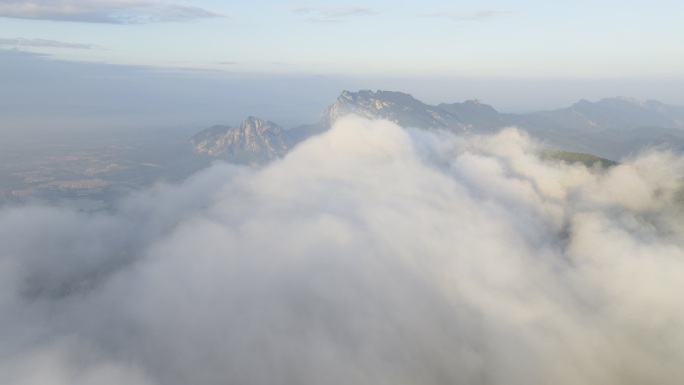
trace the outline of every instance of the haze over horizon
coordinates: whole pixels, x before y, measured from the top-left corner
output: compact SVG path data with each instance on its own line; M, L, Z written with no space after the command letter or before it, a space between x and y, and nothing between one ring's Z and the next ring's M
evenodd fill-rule
M236 123L251 114L289 126L312 122L342 90L377 89L407 92L428 103L455 102L479 98L503 112L527 112L565 107L578 100L620 96L659 100L669 104L684 105L684 97L678 90L684 87L684 28L678 19L684 5L671 0L642 4L612 1L597 3L583 1L566 4L530 1L518 2L491 1L463 4L441 1L399 4L387 1L373 1L362 5L340 1L311 4L276 1L236 4L213 1L175 2L171 1L117 0L87 3L69 0L10 1L0 4L0 58L3 113L23 127L44 125L52 119L67 124L77 124L61 117L85 112L101 122L133 124L130 116L158 125L173 123L206 125L225 122Z

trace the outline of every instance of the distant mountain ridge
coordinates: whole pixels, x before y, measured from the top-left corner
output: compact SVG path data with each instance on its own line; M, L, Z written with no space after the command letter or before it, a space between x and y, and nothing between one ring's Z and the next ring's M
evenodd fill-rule
M474 99L459 103L454 103L450 104L442 103L437 106L440 110L450 113L455 116L466 125L466 129L470 130L475 129L480 131L485 130L493 130L510 124L514 120L511 114L504 114L500 113L491 106L484 103L478 99Z
M264 163L282 156L291 148L290 140L281 127L274 123L266 121L250 116L240 125L233 127L217 125L204 130L191 137L188 141L194 152L227 159L237 163Z
M567 108L550 111L534 113L538 115L547 117L562 127L573 129L590 131L613 130L628 130L647 126L684 128L684 107L670 106L654 100L643 102L631 98L621 97L601 99L597 102L591 102L583 99Z
M389 91L378 91L362 90L354 93L347 91L343 91L335 103L328 107L323 115L322 121L324 125L331 126L339 117L349 114L353 114L372 119L385 119L401 125L427 129L432 128L443 128L455 130L465 130L468 126L456 116L436 106L430 106L405 93Z
M385 119L406 127L447 130L457 133L490 133L507 126L515 126L559 149L574 152L588 153L610 159L617 159L646 145L664 147L684 151L684 107L672 106L653 100L644 102L624 97L608 98L593 102L581 100L567 108L523 114L501 113L478 99L457 103L442 103L436 106L426 104L405 93L393 91L381 91L361 90L357 92L343 91L334 103L325 110L319 122L284 130L274 123L251 117L237 127L214 126L195 135L188 141L194 152L222 158L239 163L251 162L264 163L282 156L297 143L327 130L342 116L352 114L371 119Z

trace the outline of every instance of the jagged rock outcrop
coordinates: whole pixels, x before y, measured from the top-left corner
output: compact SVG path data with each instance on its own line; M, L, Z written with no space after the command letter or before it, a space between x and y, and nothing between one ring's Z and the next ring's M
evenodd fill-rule
M385 119L406 127L414 127L426 129L437 128L463 131L468 129L468 125L457 117L435 106L428 105L416 99L411 95L399 92L362 90L357 92L343 91L334 104L328 107L323 116L320 124L330 127L341 115L354 114L371 119Z
M283 129L274 123L266 121L250 116L241 125L233 127L217 125L204 130L193 136L188 142L194 152L222 158L238 163L264 163L282 156L291 148L291 142Z

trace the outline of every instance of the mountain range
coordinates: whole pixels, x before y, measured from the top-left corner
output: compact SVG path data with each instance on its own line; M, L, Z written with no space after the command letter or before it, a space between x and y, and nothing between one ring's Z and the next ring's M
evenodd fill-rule
M684 107L672 106L653 100L644 102L624 97L608 98L593 102L581 100L567 108L522 114L502 113L479 100L469 100L459 103L428 105L403 92L362 90L357 92L343 91L334 103L325 110L319 122L291 128L286 130L274 123L251 117L238 126L213 126L194 135L188 142L194 152L224 159L238 163L264 163L282 156L300 141L329 129L339 117L349 114L354 114L371 119L386 119L405 127L413 127L429 130L447 130L464 135L494 132L504 127L514 126L527 131L533 136L560 150L593 154L604 158L616 160L649 146L664 147L677 151L684 151Z

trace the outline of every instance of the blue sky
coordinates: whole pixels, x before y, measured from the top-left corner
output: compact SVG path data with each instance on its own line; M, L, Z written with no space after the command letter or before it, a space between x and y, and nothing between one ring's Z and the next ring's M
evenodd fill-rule
M0 92L3 118L26 111L31 119L59 110L65 115L85 110L132 111L144 105L161 116L181 115L189 122L199 115L212 122L233 123L250 114L290 124L314 121L342 90L381 89L407 92L428 103L453 102L479 98L506 113L565 107L581 98L592 100L622 95L684 105L684 22L684 4L680 1L578 1L570 2L528 1L365 1L260 1L256 2L120 0L85 1L77 0L0 1L0 80L6 85Z
M51 54L59 58L110 63L257 72L362 75L546 77L614 77L619 76L684 77L684 5L681 1L585 1L563 2L533 1L489 1L469 2L428 0L419 2L377 1L358 3L342 1L295 2L291 1L260 1L242 2L204 1L170 2L139 0L80 1L66 0L11 1L0 1L1 46Z

